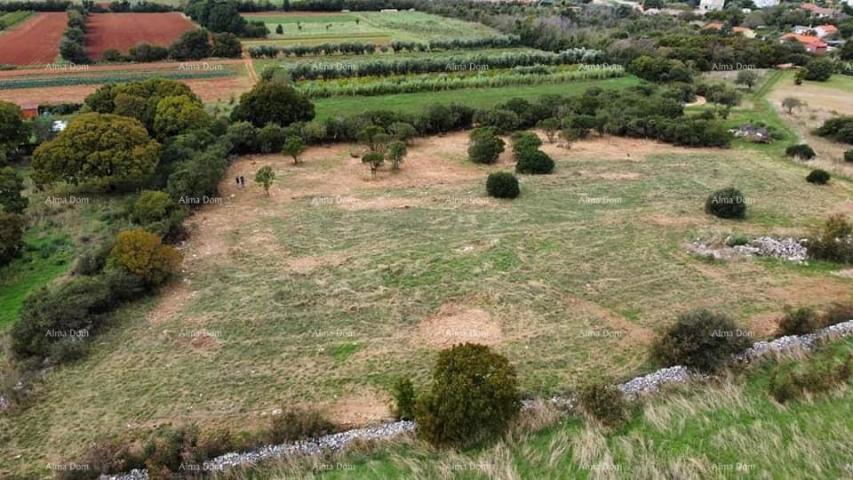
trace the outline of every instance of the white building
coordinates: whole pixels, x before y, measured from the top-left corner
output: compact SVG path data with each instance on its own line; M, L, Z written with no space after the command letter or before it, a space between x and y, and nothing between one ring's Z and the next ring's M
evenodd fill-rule
M714 11L723 9L726 0L701 0L699 7L699 11L703 13L711 11Z
M753 0L753 2L757 8L766 8L773 7L779 5L780 1L778 0Z

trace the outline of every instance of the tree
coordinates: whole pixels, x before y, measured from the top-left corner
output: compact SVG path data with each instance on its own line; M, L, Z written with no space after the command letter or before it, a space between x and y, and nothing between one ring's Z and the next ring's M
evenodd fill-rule
M512 199L517 197L520 193L519 183L516 176L509 172L495 172L488 175L486 185L487 193L491 196L497 198L507 198Z
M749 69L747 70L742 70L738 71L735 81L736 84L745 85L750 91L758 80L759 76L754 70Z
M40 145L35 151L32 162L34 182L40 186L62 181L74 184L89 181L95 181L113 185L123 182L137 182L143 180L153 173L158 162L160 145L149 137L145 128L138 120L110 114L86 113L78 116L69 123L68 127L53 140Z
M21 144L25 142L29 133L26 124L23 122L21 109L18 105L4 101L0 101L0 149L14 150Z
M470 141L468 151L469 158L475 163L492 164L496 162L500 154L504 151L505 143L501 138L497 136L494 129L489 127L482 127L472 131L470 135Z
M271 166L264 166L258 170L255 176L255 182L263 187L267 196L269 196L269 190L271 186L275 180L276 176Z
M257 139L257 144L258 148L261 153L270 153L282 151L286 137L286 132L282 127L274 123L269 123L262 128L258 130Z
M7 167L0 169L0 212L4 211L10 213L22 214L28 205L28 199L20 194L24 189L23 179L11 168Z
M163 284L176 272L182 260L181 254L174 248L168 245L163 245L160 237L141 229L132 229L119 232L109 256L108 263L111 267L124 269L129 272L140 277L153 286L158 286Z
M808 241L808 253L811 258L842 263L853 263L853 227L844 214L836 214L831 216L819 227L815 229Z
M375 177L378 169L381 167L385 159L385 155L380 152L372 151L365 154L362 158L362 163L366 164L369 166L372 176Z
M301 138L297 136L290 136L286 138L282 151L282 154L290 156L294 159L294 164L299 164L300 162L299 156L304 152L306 148Z
M23 245L24 221L23 216L16 213L7 212L0 210L0 266L6 265L19 254Z
M493 352L486 346L465 343L440 352L433 372L431 388L416 401L415 416L418 426L418 435L433 445L465 446L484 438L492 438L502 435L520 412L521 402L515 369L505 357Z
M661 365L668 366L680 365L706 372L711 372L716 370L729 360L731 356L744 350L751 344L748 333L739 330L732 320L724 315L716 314L703 309L680 314L675 324L666 331L652 346L652 355Z
M829 79L834 72L835 68L834 64L831 59L823 58L815 58L808 62L805 67L805 71L803 75L803 79L813 81L825 81Z
M555 140L560 127L560 122L556 118L550 117L537 122L537 127L544 131L549 143L553 143Z
M565 142L567 150L571 148L571 144L578 139L581 138L581 133L578 128L568 127L560 130L559 135Z
M284 33L282 24L278 24L275 29L275 33L280 35Z
M212 120L203 107L189 97L185 96L169 96L159 101L155 110L153 130L156 137L161 141L169 137L192 130L205 129L210 127Z
M298 121L311 121L314 117L314 106L309 100L286 83L280 80L273 79L269 81L262 81L257 84L248 92L242 95L239 103L231 114L232 121L248 121L259 127L271 122L286 126Z
M236 58L241 56L242 48L238 38L234 33L216 33L212 35L213 41L211 56L225 58Z
M794 97L787 97L782 101L782 105L788 114L792 114L793 110L803 107L805 103L799 99Z
M531 151L536 151L543 144L536 134L531 132L517 132L511 137L513 153L517 161L518 161L523 153Z
M358 141L368 147L372 151L380 151L382 148L382 141L387 140L388 138L386 132L382 127L375 125L369 125L361 129L357 134Z
M170 46L170 56L177 60L197 60L209 57L212 52L212 47L209 41L209 32L203 28L196 30L191 30L186 32Z
M391 161L393 171L397 171L402 163L404 158L407 154L407 148L404 142L398 140L390 143L388 145L386 153L388 157Z
M167 217L176 205L166 192L158 191L153 191L147 190L140 193L139 197L133 205L131 213L132 220L136 223L141 225L145 225L159 221Z

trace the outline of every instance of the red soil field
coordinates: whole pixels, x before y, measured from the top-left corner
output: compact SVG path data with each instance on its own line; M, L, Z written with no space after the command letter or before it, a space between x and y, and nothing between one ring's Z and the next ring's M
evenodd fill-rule
M22 65L43 64L54 62L58 58L60 40L66 28L66 14L62 12L54 12L52 13L37 13L23 23L14 27L8 31L0 33L0 64Z
M103 13L90 15L87 24L87 31L85 40L89 57L98 61L102 56L103 52L110 49L115 49L126 54L130 48L140 43L145 43L167 47L180 37L185 32L196 28L195 24L181 13L170 12L168 13Z

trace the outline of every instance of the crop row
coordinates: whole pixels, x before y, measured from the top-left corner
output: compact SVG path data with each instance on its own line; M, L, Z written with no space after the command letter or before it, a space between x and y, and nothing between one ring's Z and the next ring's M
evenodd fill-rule
M438 72L455 72L537 65L592 64L600 63L604 58L600 51L580 48L562 51L558 53L540 51L506 52L499 54L486 54L458 55L441 58L426 57L422 58L390 59L373 60L364 62L305 62L286 67L294 80L328 79L367 76L381 76L414 74Z
M486 48L506 48L520 45L520 39L516 36L506 36L475 39L458 39L431 41L427 43L395 41L388 46L378 46L372 43L351 42L333 43L327 43L311 46L301 45L286 47L278 47L267 45L249 48L250 53L253 58L274 58L280 56L293 56L297 57L323 55L359 55L372 54L377 51L398 53L403 52L426 52L438 50L456 50Z
M492 88L523 85L532 85L548 83L560 83L565 81L603 79L624 76L624 69L620 67L585 69L556 69L552 67L531 66L516 68L499 72L490 72L458 74L431 74L412 77L402 76L395 78L378 78L371 81L348 81L344 82L326 81L304 82L297 84L297 88L308 97L319 98L338 96L372 96L430 91L437 91L470 88Z
M78 75L32 78L7 79L0 82L0 90L13 89L38 88L84 85L91 85L110 84L145 80L152 78L163 78L177 80L215 78L235 75L234 71L226 70L195 72L143 72L123 74L100 75L98 76Z

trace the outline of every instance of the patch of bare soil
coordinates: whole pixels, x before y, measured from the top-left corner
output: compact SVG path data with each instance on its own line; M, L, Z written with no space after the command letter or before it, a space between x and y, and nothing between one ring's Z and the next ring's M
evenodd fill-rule
M829 277L799 277L787 285L768 289L767 293L769 297L776 299L782 304L797 305L806 305L827 304L835 302L844 302L853 300L853 291L847 281L840 279L833 279Z
M650 329L637 325L624 316L610 310L596 303L574 296L566 296L563 301L567 307L567 311L578 312L582 312L590 315L603 322L603 325L620 337L622 341L631 344L649 345L653 339L654 333Z
M655 154L674 153L718 152L718 150L710 149L690 149L645 139L636 139L608 136L592 136L586 139L574 142L567 149L564 141L557 141L549 144L540 131L540 136L543 140L542 151L559 160L623 160L642 162L646 156Z
M679 215L669 215L661 213L655 213L657 214L650 215L644 218L644 221L661 226L692 226L707 223L706 219L702 217Z
M320 268L330 266L338 266L344 263L349 258L339 254L328 254L330 255L298 257L290 257L285 260L290 270L296 273L303 274L308 274Z
M504 336L499 323L491 318L490 313L478 308L470 308L454 304L444 304L437 314L422 321L418 326L414 341L419 344L425 344L431 347L440 349L467 342L485 345L496 345L504 342Z
M381 394L371 389L361 389L355 392L342 396L326 407L322 409L328 418L333 422L344 427L358 427L370 424L374 424L389 420L392 416L389 407L391 403L387 394Z
M843 278L849 278L853 279L853 268L846 268L833 273L834 274Z
M782 312L771 312L769 313L764 313L751 316L748 320L748 331L753 335L755 342L761 338L771 337L777 331L778 321L783 314Z
M176 281L159 294L159 303L148 313L147 318L150 323L157 324L165 322L169 320L183 310L191 295L190 290L184 281Z

